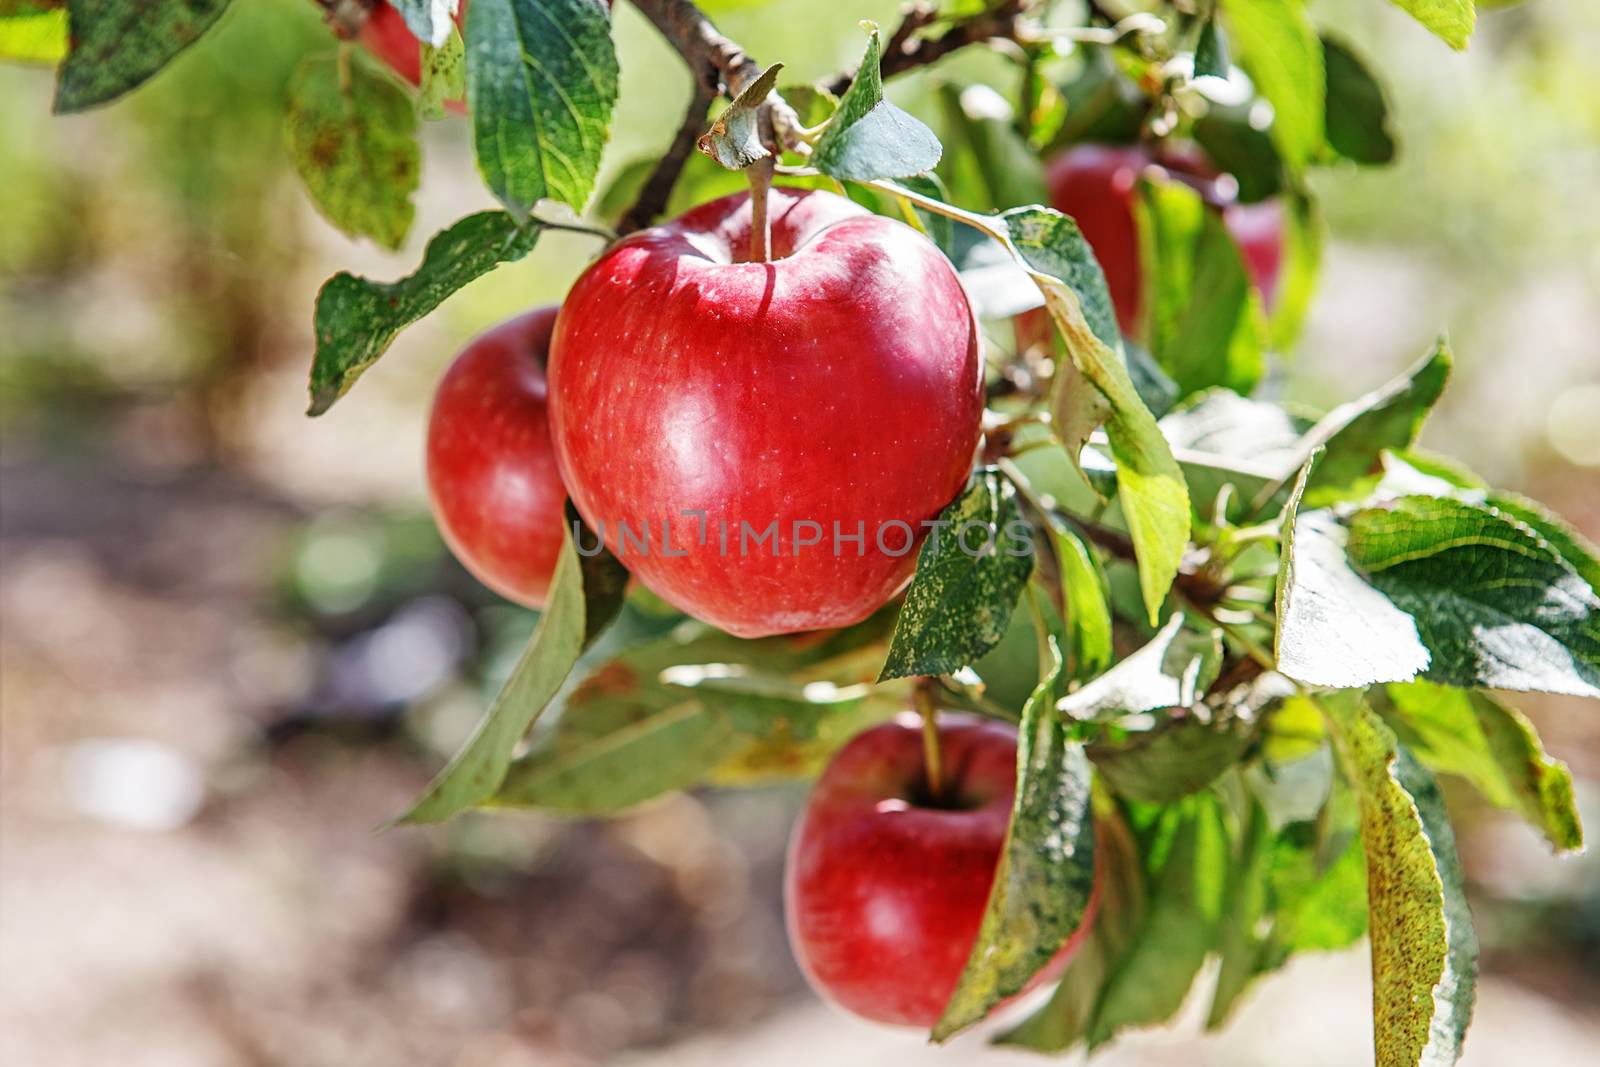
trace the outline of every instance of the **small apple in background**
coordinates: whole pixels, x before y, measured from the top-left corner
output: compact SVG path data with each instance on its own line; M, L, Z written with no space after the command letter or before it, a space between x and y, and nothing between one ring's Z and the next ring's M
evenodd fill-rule
M550 363L552 431L564 479L579 511L642 583L678 608L743 638L844 626L864 620L898 591L914 570L922 520L932 520L965 487L978 441L983 400L978 332L964 292L950 261L922 234L831 193L777 188L770 193L771 260L749 262L751 211L748 193L725 197L611 246L574 284L557 322ZM618 544L623 522L636 540ZM775 522L772 541L755 540Z
M453 553L474 576L503 596L529 607L542 607L562 543L565 494L550 438L544 365L558 308L548 306L505 322L470 342L445 372L434 399L427 435L427 480L436 523Z
M1164 147L1157 156L1141 145L1119 146L1084 144L1066 150L1048 162L1046 176L1053 207L1074 217L1101 264L1123 333L1134 334L1138 325L1142 283L1137 224L1133 212L1133 195L1139 178L1147 167L1160 166L1170 175L1197 188L1207 201L1222 210L1224 223L1238 245L1248 273L1270 308L1275 297L1283 249L1285 221L1282 204L1274 200L1251 204L1233 203L1231 192L1199 148L1183 146Z
M951 715L940 718L939 736L946 779L939 802L928 796L920 722L912 715L865 731L841 749L816 783L791 839L785 874L785 906L790 943L801 968L816 991L852 1013L881 1022L931 1028L941 1015L967 961L978 932L1003 847L1013 801L1017 760L1015 728L1001 722ZM1083 921L1029 988L1058 977L1091 928L1098 898L1093 895Z

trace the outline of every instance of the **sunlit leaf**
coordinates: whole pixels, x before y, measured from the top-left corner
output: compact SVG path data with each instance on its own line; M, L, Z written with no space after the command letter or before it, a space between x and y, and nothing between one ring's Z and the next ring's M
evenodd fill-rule
M452 22L441 45L422 44L421 52L418 111L424 118L436 120L445 117L447 101L463 99L465 92L465 54L464 41Z
M15 62L47 64L57 64L67 55L69 46L68 13L65 0L13 0L0 8L0 59Z
M1570 773L1565 764L1547 755L1533 726L1524 715L1483 693L1416 682L1387 686L1387 695L1392 707L1391 724L1418 758L1436 772L1456 774L1470 781L1487 800L1500 807L1514 810L1541 832L1558 852L1582 849L1582 830Z
M1473 0L1392 0L1396 5L1410 14L1419 22L1441 39L1457 50L1465 49L1475 27L1476 12Z
M1325 92L1322 47L1305 9L1304 0L1228 0L1222 7L1232 41L1238 45L1239 60L1273 108L1272 137L1286 163L1293 169L1301 169L1319 153L1324 141Z

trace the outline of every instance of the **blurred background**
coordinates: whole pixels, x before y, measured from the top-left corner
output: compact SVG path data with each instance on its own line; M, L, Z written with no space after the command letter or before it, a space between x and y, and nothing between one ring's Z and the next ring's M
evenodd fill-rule
M468 131L460 119L427 124L417 225L398 255L346 240L315 214L288 165L280 128L286 78L303 54L335 44L306 0L239 0L215 31L141 92L87 116L52 118L48 70L0 66L0 886L0 1060L31 1067L115 1063L121 1067L805 1063L1022 1061L970 1039L944 1050L834 1014L805 989L785 946L779 897L782 851L803 788L676 796L606 825L506 816L379 833L467 732L533 621L478 587L444 552L425 510L421 441L431 385L465 339L514 312L558 298L596 249L590 238L553 232L528 260L485 277L400 338L387 358L326 418L303 417L315 288L339 268L389 279L411 270L430 234L489 201L472 168ZM1457 56L1383 0L1316 0L1312 15L1356 44L1386 77L1403 153L1394 167L1317 176L1331 233L1318 300L1286 379L1290 393L1325 407L1369 389L1417 357L1448 326L1460 362L1425 439L1497 483L1539 498L1600 540L1600 80L1600 4L1560 0L1483 10L1470 53ZM1589 1064L1600 1039L1600 866L1593 856L1556 863L1531 832L1461 797L1456 807L1486 964L1467 1064ZM1197 1065L1353 1064L1370 1059L1365 948L1303 961L1258 988L1226 1033L1201 1038L1198 1018L1124 1041L1097 1063ZM723 0L705 5L733 37L798 81L830 73L859 57L858 18L895 24L894 0ZM623 101L606 171L658 153L687 101L688 77L631 7L617 5ZM1577 777L1591 832L1600 832L1600 714L1583 700L1518 698ZM893 91L915 109L931 84L919 74Z

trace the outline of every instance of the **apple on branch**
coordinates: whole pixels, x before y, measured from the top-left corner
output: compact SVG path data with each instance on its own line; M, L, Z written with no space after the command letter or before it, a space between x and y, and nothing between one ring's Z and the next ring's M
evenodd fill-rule
M831 193L777 188L769 192L770 260L751 260L751 199L744 192L708 203L665 225L636 233L612 246L575 282L557 321L550 359L551 426L564 480L582 517L645 585L680 609L741 637L850 626L884 605L910 578L924 527L964 488L974 459L983 408L982 363L975 321L955 271L937 247L916 231Z
M533 608L542 607L562 543L566 491L560 477L550 437L544 365L558 308L544 307L505 322L468 343L443 376L434 399L427 435L427 481L436 524L455 555L480 581L511 600Z
M814 787L791 839L785 873L785 915L793 951L812 987L839 1006L874 1021L929 1028L939 1020L973 949L1002 853L1012 811L1017 769L1016 730L1007 723L950 714L939 718L938 741L944 773L938 797L930 788L921 723L909 715L858 734L835 756ZM1082 922L1030 984L1030 990L1059 976L1092 928L1098 897L1091 894Z
M1196 147L1176 146L1154 151L1142 145L1119 146L1083 143L1067 150L1048 162L1046 177L1053 207L1073 217L1103 268L1122 331L1131 335L1137 330L1143 281L1133 200L1138 180L1148 167L1159 166L1171 177L1195 186L1209 203L1222 212L1223 222L1238 246L1249 275L1269 308L1273 305L1282 258L1286 222L1282 204L1274 199L1254 204L1238 204L1216 168Z

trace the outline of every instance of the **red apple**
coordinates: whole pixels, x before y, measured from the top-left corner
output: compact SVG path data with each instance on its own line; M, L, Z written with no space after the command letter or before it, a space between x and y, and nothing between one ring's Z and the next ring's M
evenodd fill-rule
M1017 760L1015 728L1003 723L962 716L944 716L938 729L946 778L939 803L928 796L920 723L910 715L861 733L840 750L816 784L791 839L785 875L785 907L790 943L804 973L816 991L851 1012L881 1022L931 1028L941 1015L973 948L1001 855L1013 800ZM1091 928L1098 898L1095 894L1081 923L1029 988L1058 977Z
M451 551L479 580L502 595L532 608L542 606L562 542L565 494L550 438L544 365L558 309L548 306L505 322L470 342L445 372L434 399L427 436L427 477L435 520Z
M1134 334L1138 319L1141 280L1137 228L1132 212L1132 197L1141 172L1152 162L1148 153L1138 146L1110 146L1090 144L1070 148L1047 164L1046 179L1053 207L1073 217L1102 266L1123 333Z
M1232 203L1232 194L1218 181L1219 173L1197 148L1185 145L1163 147L1158 159L1146 147L1084 144L1066 150L1048 163L1046 175L1053 206L1074 217L1102 266L1123 333L1134 334L1138 324L1142 282L1137 225L1133 212L1133 194L1140 175L1148 167L1159 164L1169 175L1197 187L1207 202L1222 210L1224 223L1239 247L1248 273L1270 307L1275 296L1284 240L1283 206L1275 201L1247 205Z
M645 585L682 610L742 637L846 626L864 619L893 596L910 576L923 526L962 490L973 460L983 404L978 332L956 272L936 247L918 232L828 192L774 189L770 196L772 260L749 261L751 210L747 193L705 204L671 223L634 234L608 249L574 284L557 322L550 363L552 431L564 479L583 518Z

